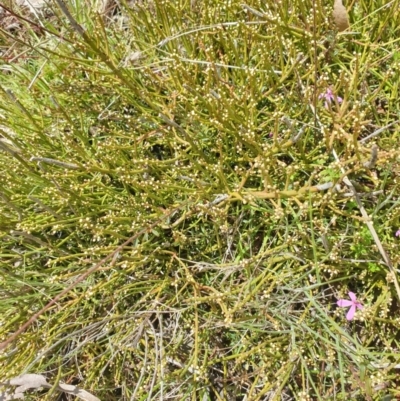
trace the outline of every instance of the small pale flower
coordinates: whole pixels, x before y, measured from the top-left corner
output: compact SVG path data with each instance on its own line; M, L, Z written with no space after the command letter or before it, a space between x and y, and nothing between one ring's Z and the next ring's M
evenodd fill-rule
M398 229L395 234L396 237L400 237L400 229Z
M329 108L329 104L336 99L339 104L343 102L343 100L341 97L334 95L332 89L328 87L325 93L323 93L319 95L319 99L325 98L325 102L324 103L326 108Z
M357 301L356 295L352 292L347 293L349 294L350 300L341 299L337 301L337 305L340 307L350 307L346 315L346 319L350 321L351 320L353 319L357 308L359 309L363 309L363 307L359 301Z

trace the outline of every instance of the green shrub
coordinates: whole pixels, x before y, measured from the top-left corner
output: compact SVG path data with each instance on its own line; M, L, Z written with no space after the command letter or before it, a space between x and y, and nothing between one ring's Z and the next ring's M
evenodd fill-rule
M70 286L70 290L39 315L25 331L7 345L1 357L3 377L46 372L49 379L78 384L103 400L372 400L399 395L395 365L399 363L399 294L397 281L399 210L398 90L399 80L398 36L400 27L399 2L361 0L350 10L351 32L336 33L330 17L332 8L321 1L212 1L162 0L109 3L108 11L98 12L90 0L56 1L48 10L34 13L13 7L19 27L15 33L4 21L0 38L4 61L1 67L0 139L1 337L4 342L34 314ZM354 291L364 306L349 323L335 301Z

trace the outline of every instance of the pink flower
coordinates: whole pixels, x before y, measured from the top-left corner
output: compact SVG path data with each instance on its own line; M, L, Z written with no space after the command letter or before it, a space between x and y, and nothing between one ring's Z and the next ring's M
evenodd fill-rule
M331 88L327 88L326 92L319 95L319 99L324 98L325 98L325 103L324 103L326 108L329 108L329 104L336 99L338 103L342 103L343 99L341 97L334 95L332 90Z
M400 237L400 229L396 231L395 235L396 237Z
M362 309L363 307L359 301L358 303L356 296L353 292L352 292L347 293L349 294L350 300L341 299L337 301L337 305L340 307L350 307L350 308L346 315L346 319L349 320L349 321L353 319L357 308Z

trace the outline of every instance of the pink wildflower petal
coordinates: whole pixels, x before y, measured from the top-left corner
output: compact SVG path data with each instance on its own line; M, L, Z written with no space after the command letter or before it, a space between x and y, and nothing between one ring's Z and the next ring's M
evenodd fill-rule
M349 300L346 300L342 299L337 301L337 305L340 307L348 307L353 305L353 302Z
M363 309L363 306L358 302L357 301L356 305L358 309Z
M338 96L337 95L337 99L338 103L342 103L343 102L343 98L342 98Z
M356 306L354 305L352 306L351 306L347 314L346 315L346 319L350 321L351 320L353 319L355 314L356 308Z
M351 300L351 301L356 302L357 300L356 295L352 292L350 292L348 293Z

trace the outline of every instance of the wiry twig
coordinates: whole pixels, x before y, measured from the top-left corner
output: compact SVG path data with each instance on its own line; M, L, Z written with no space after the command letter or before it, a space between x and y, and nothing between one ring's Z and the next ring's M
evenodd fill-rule
M7 8L4 4L0 4L0 7L7 11L7 13L11 14L11 15L19 20L23 21L27 23L36 29L41 32L45 32L62 40L71 44L75 43L74 42L60 35L53 31L47 29L43 26L36 23L20 15L15 13L12 9Z
M378 135L387 129L396 124L400 122L400 120L397 120L385 126L380 128L371 134L366 137L359 140L359 143L364 143L368 141L370 139Z
M82 36L84 37L85 35L85 31L77 22L72 16L65 4L62 0L55 0L71 24L74 29Z
M49 164L55 165L63 168L76 170L81 168L81 167L75 164L69 163L64 162L49 158L33 157L31 157L29 161L33 161L42 162Z
M265 17L265 14L258 11L251 7L246 4L241 4L242 8L249 12L258 17L263 18Z

